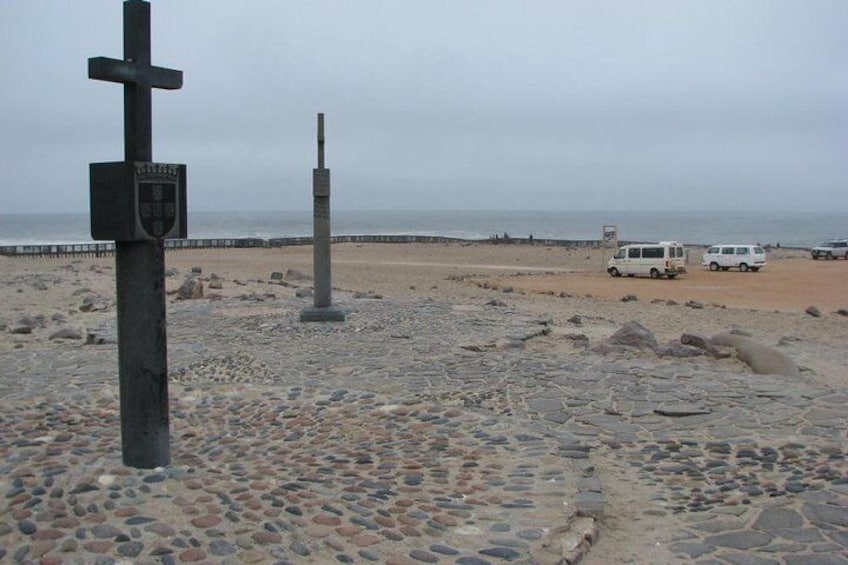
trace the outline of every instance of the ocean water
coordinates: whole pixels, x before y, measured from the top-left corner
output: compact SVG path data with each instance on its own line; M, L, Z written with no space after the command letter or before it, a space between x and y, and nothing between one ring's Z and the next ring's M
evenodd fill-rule
M848 237L848 217L843 213L624 211L367 211L333 210L332 233L336 235L435 235L475 240L486 239L493 235L568 240L601 239L603 226L616 226L619 241L647 241L675 240L688 244L743 243L780 244L785 247L810 247L832 237ZM214 212L189 212L188 233L190 238L263 238L312 236L312 211ZM91 242L88 212L58 214L0 214L0 245L79 243Z

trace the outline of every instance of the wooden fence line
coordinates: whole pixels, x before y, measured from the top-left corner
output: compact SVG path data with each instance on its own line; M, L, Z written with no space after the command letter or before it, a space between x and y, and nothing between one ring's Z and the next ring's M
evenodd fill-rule
M599 248L601 244L600 240L570 240L515 238L503 239L466 239L436 236L412 235L341 235L330 238L333 243L465 243L511 245L535 245L553 247L584 248ZM0 256L57 258L69 256L92 257L104 257L113 255L115 248L114 242L23 245L10 245L0 246ZM216 238L165 240L165 251L192 249L271 248L312 244L313 237L283 237L270 239L256 238ZM622 246L626 242L619 242Z

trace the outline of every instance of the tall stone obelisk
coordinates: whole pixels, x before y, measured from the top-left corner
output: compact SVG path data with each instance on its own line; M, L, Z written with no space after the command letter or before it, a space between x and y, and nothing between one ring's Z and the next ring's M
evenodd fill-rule
M345 313L332 305L330 202L330 170L325 168L324 149L324 113L318 113L318 167L313 170L313 260L314 282L314 306L302 309L300 316L301 322L345 321Z

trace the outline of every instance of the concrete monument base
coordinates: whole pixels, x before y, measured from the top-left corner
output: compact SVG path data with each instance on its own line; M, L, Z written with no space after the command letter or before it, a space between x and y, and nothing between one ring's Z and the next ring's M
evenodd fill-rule
M333 306L322 307L312 306L303 309L300 314L300 322L341 322L345 321L345 313L341 310Z

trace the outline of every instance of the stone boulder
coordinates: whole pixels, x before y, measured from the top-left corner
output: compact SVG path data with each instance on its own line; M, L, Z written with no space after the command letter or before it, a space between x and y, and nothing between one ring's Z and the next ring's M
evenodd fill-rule
M710 343L715 346L728 346L736 349L738 358L750 366L755 374L773 374L789 376L800 376L800 370L791 358L777 349L761 344L747 337L730 333L721 333L710 338Z
M51 334L48 339L52 340L61 339L78 340L82 339L82 335L77 331L69 328L64 328L66 329L61 329Z
M82 303L79 308L80 311L86 313L100 311L108 311L110 304L108 300L95 295L86 295L83 299Z
M184 282L177 291L177 299L184 300L204 298L204 288L202 280L191 276L186 278Z
M658 345L654 334L649 330L637 322L633 321L626 323L623 327L614 333L606 342L611 345L617 345L631 347L639 349L645 349L656 350Z
M208 287L210 289L214 289L219 290L223 288L223 281L221 277L213 273L210 277Z
M695 334L683 333L680 338L680 343L687 346L694 347L702 350L707 354L718 359L730 357L732 353L714 346L710 341L709 338Z
M287 269L284 278L287 280L303 280L303 281L312 279L312 277L300 271L293 269Z

